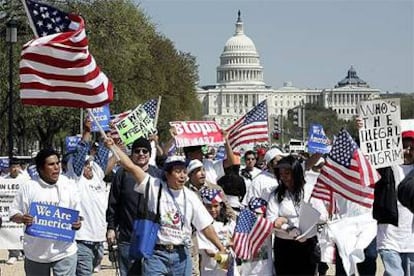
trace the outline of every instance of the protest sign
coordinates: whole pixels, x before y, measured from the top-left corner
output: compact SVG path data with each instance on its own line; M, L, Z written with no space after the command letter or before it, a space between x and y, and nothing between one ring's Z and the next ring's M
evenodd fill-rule
M0 160L0 167L1 169L5 169L9 168L9 161L8 157L1 157Z
M100 130L97 125L97 121L105 132L106 131L110 130L109 124L110 118L110 113L109 104L107 104L101 107L92 108L91 111L93 114L96 120L93 120L92 123L91 131L94 132L99 132Z
M149 135L156 133L156 129L154 125L154 121L148 114L142 106L143 105L139 105L135 110L131 112L124 118L120 121L115 124L115 126L123 143L128 147L130 147L134 141L138 138L143 137L148 138Z
M79 211L74 210L57 206L49 205L36 202L32 202L30 205L29 213L33 218L33 223L26 228L26 234L36 237L47 239L71 242L74 240L75 232L72 228L72 224L77 220L79 215Z
M0 229L0 249L22 249L23 247L22 241L23 235L23 224L19 224L9 221L9 209L18 190L25 180L19 179L0 179L0 215L3 221L2 226Z
M308 152L313 153L319 153L323 154L331 152L330 151L329 140L326 135L324 131L323 126L319 124L311 124L309 131L308 142Z
M66 136L65 140L65 144L66 152L68 152L75 151L81 139L81 137L79 136Z
M389 99L385 99L359 102L358 112L363 121L363 127L359 130L360 146L363 153L375 168L381 168L401 164L403 161L402 138L401 139L400 99L396 98Z
M210 145L224 143L224 138L220 129L216 122L212 121L175 121L170 123L171 126L175 127L177 134L175 137L175 140L177 147L183 147L201 145Z
M37 179L39 175L37 169L36 170L36 165L30 165L27 169L27 171L31 179Z

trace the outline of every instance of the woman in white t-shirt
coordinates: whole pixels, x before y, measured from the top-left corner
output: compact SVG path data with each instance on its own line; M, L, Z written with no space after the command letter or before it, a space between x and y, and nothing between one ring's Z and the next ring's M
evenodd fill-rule
M222 244L227 247L230 245L235 226L235 221L226 216L225 206L223 203L223 195L221 191L217 189L204 188L200 190L200 196L204 205L214 220L213 226ZM227 274L226 265L226 255L219 254L217 249L202 233L198 232L197 234L197 238L200 256L200 268L201 276L212 276L221 275L225 276Z
M287 156L280 160L277 165L275 173L279 182L279 186L270 198L267 213L267 218L273 222L276 229L274 244L274 259L276 275L314 275L316 269L316 265L319 261L320 256L316 234L316 227L307 233L304 237L300 237L301 233L299 229L299 214L304 205L304 185L305 183L303 167L299 160L292 156Z

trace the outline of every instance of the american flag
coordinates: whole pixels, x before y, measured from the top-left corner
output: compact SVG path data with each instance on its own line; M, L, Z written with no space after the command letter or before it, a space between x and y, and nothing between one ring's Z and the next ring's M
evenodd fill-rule
M366 158L355 142L346 130L341 130L335 141L318 178L311 196L326 201L330 201L332 197L332 193L338 194L346 199L366 207L371 208L373 203L374 195L374 184L380 179L380 175Z
M246 260L252 259L256 255L268 236L272 233L273 226L272 222L260 216L256 216L256 214L251 211L247 209L243 209L240 213L237 220L235 230L233 237L234 245L234 250L238 258Z
M88 42L85 31L83 19L78 15L65 13L51 6L30 0L24 0L23 2L32 28L36 37L40 37L28 42L23 48L21 55L20 68L20 96L23 104L36 105L59 106L90 108L102 106L112 101L113 95L113 89L112 84L98 66L88 49Z
M204 188L199 191L202 202L208 204L212 204L219 203L223 201L223 197L221 191L217 189Z
M267 107L266 100L264 100L242 117L237 120L234 124L227 129L227 131L229 134L229 141L230 145L233 149L244 144L250 144L252 143L268 141L269 137L268 134Z
M110 120L111 130L110 134L113 139L119 139L119 135L114 125L129 115L129 113L133 111L134 110L129 110L118 114L111 115ZM142 105L142 106L151 119L155 119L158 107L158 99L151 99L147 101Z

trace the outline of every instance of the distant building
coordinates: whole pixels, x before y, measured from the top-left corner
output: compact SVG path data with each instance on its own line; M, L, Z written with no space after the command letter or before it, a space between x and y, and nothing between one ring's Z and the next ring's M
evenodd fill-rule
M351 66L346 77L333 88L319 89L303 89L294 87L291 82L285 82L283 87L275 89L265 84L263 70L260 61L260 57L253 42L244 32L241 16L239 11L234 35L228 39L220 56L220 63L217 69L217 83L213 85L207 85L199 87L197 93L203 107L204 120L216 120L222 127L226 128L264 99L268 99L268 113L271 121L279 115L286 116L288 110L305 103L316 103L332 109L337 112L339 118L350 120L356 113L356 104L360 101L379 97L380 90L371 88L367 83L358 77L355 69Z

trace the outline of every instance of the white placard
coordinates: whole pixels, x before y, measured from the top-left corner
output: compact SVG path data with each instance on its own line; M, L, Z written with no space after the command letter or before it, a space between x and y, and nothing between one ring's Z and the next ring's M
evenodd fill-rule
M10 206L13 201L15 195L22 184L26 180L20 178L16 179L0 179L0 215L2 218L3 223L0 229L0 249L23 249L23 224L17 224L13 222L9 221L9 210Z
M403 156L401 132L400 99L398 98L394 98L390 99L385 99L360 102L358 109L359 115L363 121L363 128L359 129L360 147L367 158L375 168L380 168L402 164L403 160Z

